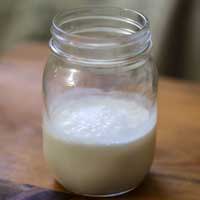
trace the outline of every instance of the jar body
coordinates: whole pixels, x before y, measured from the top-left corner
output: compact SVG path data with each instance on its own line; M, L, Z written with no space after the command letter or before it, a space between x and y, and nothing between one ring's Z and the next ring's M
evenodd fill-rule
M150 55L143 57L134 62L122 66L107 68L103 67L92 67L82 63L78 64L52 53L49 58L44 72L43 81L44 98L45 108L43 118L43 142L44 154L50 168L55 175L56 179L67 189L78 194L93 196L111 196L121 194L133 189L141 182L149 170L153 159L155 144L155 132L157 111L156 106L157 78L157 72L156 68L152 62Z

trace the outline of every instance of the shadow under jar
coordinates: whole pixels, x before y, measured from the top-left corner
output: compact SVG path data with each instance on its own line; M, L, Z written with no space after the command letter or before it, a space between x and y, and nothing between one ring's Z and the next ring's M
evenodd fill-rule
M92 7L67 11L56 16L53 21L51 29L52 37L50 41L50 47L52 51L44 71L43 82L44 102L45 106L43 118L43 140L44 154L48 164L58 181L68 190L78 194L90 196L113 196L125 193L137 187L148 172L153 159L155 144L155 132L157 111L156 106L157 78L157 71L150 56L151 42L151 34L147 18L140 13L132 10L110 7Z

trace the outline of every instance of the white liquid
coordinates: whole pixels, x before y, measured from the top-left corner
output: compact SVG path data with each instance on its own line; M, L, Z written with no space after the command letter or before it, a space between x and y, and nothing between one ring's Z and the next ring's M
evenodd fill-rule
M79 194L100 195L119 193L135 187L140 183L148 171L153 159L155 140L155 133L156 113L155 108L150 112L137 101L132 98L125 98L115 94L109 94L108 96L87 94L73 97L72 93L69 95L65 95L55 102L50 110L51 120L44 116L44 153L49 165L59 182L69 190Z

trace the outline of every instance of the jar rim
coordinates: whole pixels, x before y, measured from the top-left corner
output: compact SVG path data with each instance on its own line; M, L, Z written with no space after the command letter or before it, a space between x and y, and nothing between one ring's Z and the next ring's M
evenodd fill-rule
M116 7L96 7L90 6L88 7L82 7L61 12L54 17L51 28L52 37L49 44L52 51L57 55L62 57L75 64L99 66L125 65L138 62L136 58L143 58L149 54L152 45L149 19L141 13L137 11L129 9Z
M135 41L144 36L145 33L149 30L150 24L148 19L145 15L138 11L126 8L114 7L110 6L106 7L100 6L89 6L85 7L82 7L73 9L69 9L61 12L59 13L53 18L52 23L51 31L52 35L60 35L60 39L61 37L63 41L63 43L67 37L67 41L72 40L76 41L78 45L82 44L84 47L88 47L103 48L107 47L106 48L110 47L112 48L118 46L125 46L135 42ZM108 42L108 40L107 39L103 45L101 40L97 38L91 37L84 35L82 35L65 30L60 26L64 24L68 22L67 21L61 22L64 18L69 17L78 13L82 12L93 11L97 11L96 10L100 11L111 10L120 11L121 15L126 13L129 15L133 15L138 17L142 19L142 24L137 24L137 25L139 29L135 32L133 32L130 36L126 38L126 40L123 38L121 43L115 44L117 43ZM131 23L135 22L130 18L132 17L125 17L127 18L123 20L127 20ZM123 16L119 16L118 20L120 20L120 17L123 18L121 17ZM111 16L107 16L110 17L111 19ZM102 15L101 18L103 17ZM109 40L110 42L110 37Z

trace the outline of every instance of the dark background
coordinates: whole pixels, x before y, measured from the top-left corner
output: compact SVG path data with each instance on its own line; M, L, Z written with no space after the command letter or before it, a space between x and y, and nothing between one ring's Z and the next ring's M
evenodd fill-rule
M143 12L150 19L154 45L153 54L158 67L161 74L182 79L194 80L199 81L200 79L200 0L0 0L0 54L1 54L21 43L24 43L32 41L46 42L49 40L50 36L49 30L52 18L56 13L66 9L70 9L82 6L103 6L107 5L134 9Z

